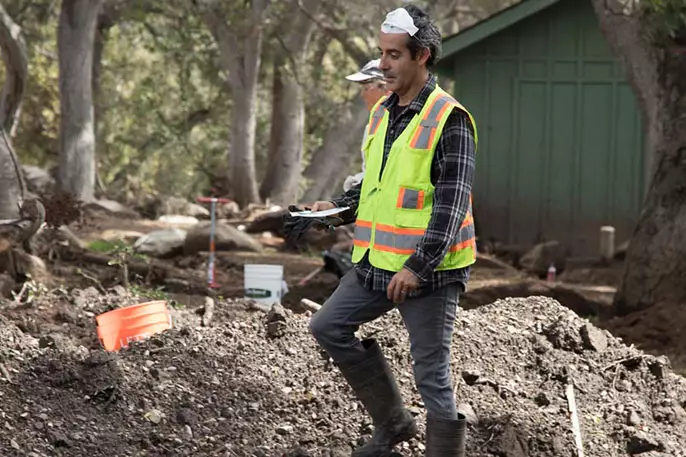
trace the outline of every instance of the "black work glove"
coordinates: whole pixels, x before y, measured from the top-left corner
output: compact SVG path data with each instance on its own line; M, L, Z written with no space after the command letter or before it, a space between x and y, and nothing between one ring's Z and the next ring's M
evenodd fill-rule
M311 227L320 230L332 230L343 221L339 218L335 217L318 217L314 218L310 217L305 217L291 216L290 212L299 212L304 210L294 205L290 205L288 208L288 212L284 216L284 220L283 224L286 237L290 242L297 242Z

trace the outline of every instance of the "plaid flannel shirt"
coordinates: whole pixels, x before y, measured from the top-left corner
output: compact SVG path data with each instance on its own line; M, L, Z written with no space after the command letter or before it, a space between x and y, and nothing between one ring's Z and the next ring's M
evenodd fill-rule
M467 114L455 108L449 116L438 142L432 163L431 178L435 188L432 215L424 236L413 253L406 262L404 267L420 278L420 289L415 295L429 293L452 283L460 283L464 291L469 277L470 267L452 270L435 271L448 251L466 215L470 198L475 167L475 158L476 146L472 127ZM384 146L383 170L393 142L398 138L414 117L420 113L428 98L437 85L436 78L431 74L426 84L414 100L393 119L389 121ZM385 292L395 272L380 269L371 265L367 254L355 267L358 276L365 287L372 290ZM332 201L336 206L350 206L345 223L354 222L354 215L360 201L361 183ZM394 92L382 105L391 112L391 108L398 104L399 98Z

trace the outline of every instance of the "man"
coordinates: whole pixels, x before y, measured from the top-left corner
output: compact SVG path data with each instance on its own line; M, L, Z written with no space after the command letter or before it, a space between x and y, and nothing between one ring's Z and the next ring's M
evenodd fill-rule
M368 110L370 111L379 99L383 96L388 94L385 84L383 73L378 67L381 59L375 59L366 63L359 72L346 76L347 80L359 83L361 90L360 95L366 104ZM360 184L364 175L365 165L364 151L362 151L362 172L349 176L344 181L343 188L346 192L356 185ZM364 147L366 136L366 130L363 138L362 145Z
M361 324L374 320L395 307L399 309L410 337L415 381L427 410L426 457L465 456L465 417L457 412L452 387L450 364L451 340L459 293L464 291L476 253L471 201L477 132L474 121L468 111L440 88L430 70L440 56L441 38L439 31L425 13L415 6L405 6L388 14L379 33L380 65L391 93L372 108L365 143L366 173L362 183L331 202L315 202L312 210L323 210L348 205L355 211L348 211L349 222L355 221L354 269L343 277L338 288L311 320L310 328L313 335L334 361L373 419L374 432L371 440L352 452L354 457L387 457L397 443L408 440L418 432L415 421L404 405L392 373L376 340L359 341L354 334Z

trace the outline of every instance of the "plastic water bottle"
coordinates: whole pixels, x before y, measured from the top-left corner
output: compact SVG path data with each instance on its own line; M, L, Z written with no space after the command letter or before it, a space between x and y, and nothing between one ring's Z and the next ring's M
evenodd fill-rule
M547 280L548 282L552 282L555 281L556 277L556 269L554 265L555 264L551 264L547 271Z

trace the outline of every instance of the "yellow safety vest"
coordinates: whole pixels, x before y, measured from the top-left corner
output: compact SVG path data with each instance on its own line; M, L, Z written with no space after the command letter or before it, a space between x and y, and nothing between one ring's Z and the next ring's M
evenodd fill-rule
M358 263L369 251L369 261L375 267L390 271L398 271L402 269L406 261L415 251L417 245L424 235L432 215L434 188L431 179L432 162L437 144L450 113L456 108L465 112L469 117L474 130L474 137L477 142L476 124L471 114L444 90L437 86L428 98L422 110L409 124L393 144L382 174L381 169L384 152L384 144L389 121L389 112L381 105L387 97L382 97L371 111L364 148L366 167L357 214L352 261ZM468 212L449 250L436 270L446 270L462 268L473 264L476 259L476 247L471 195Z

